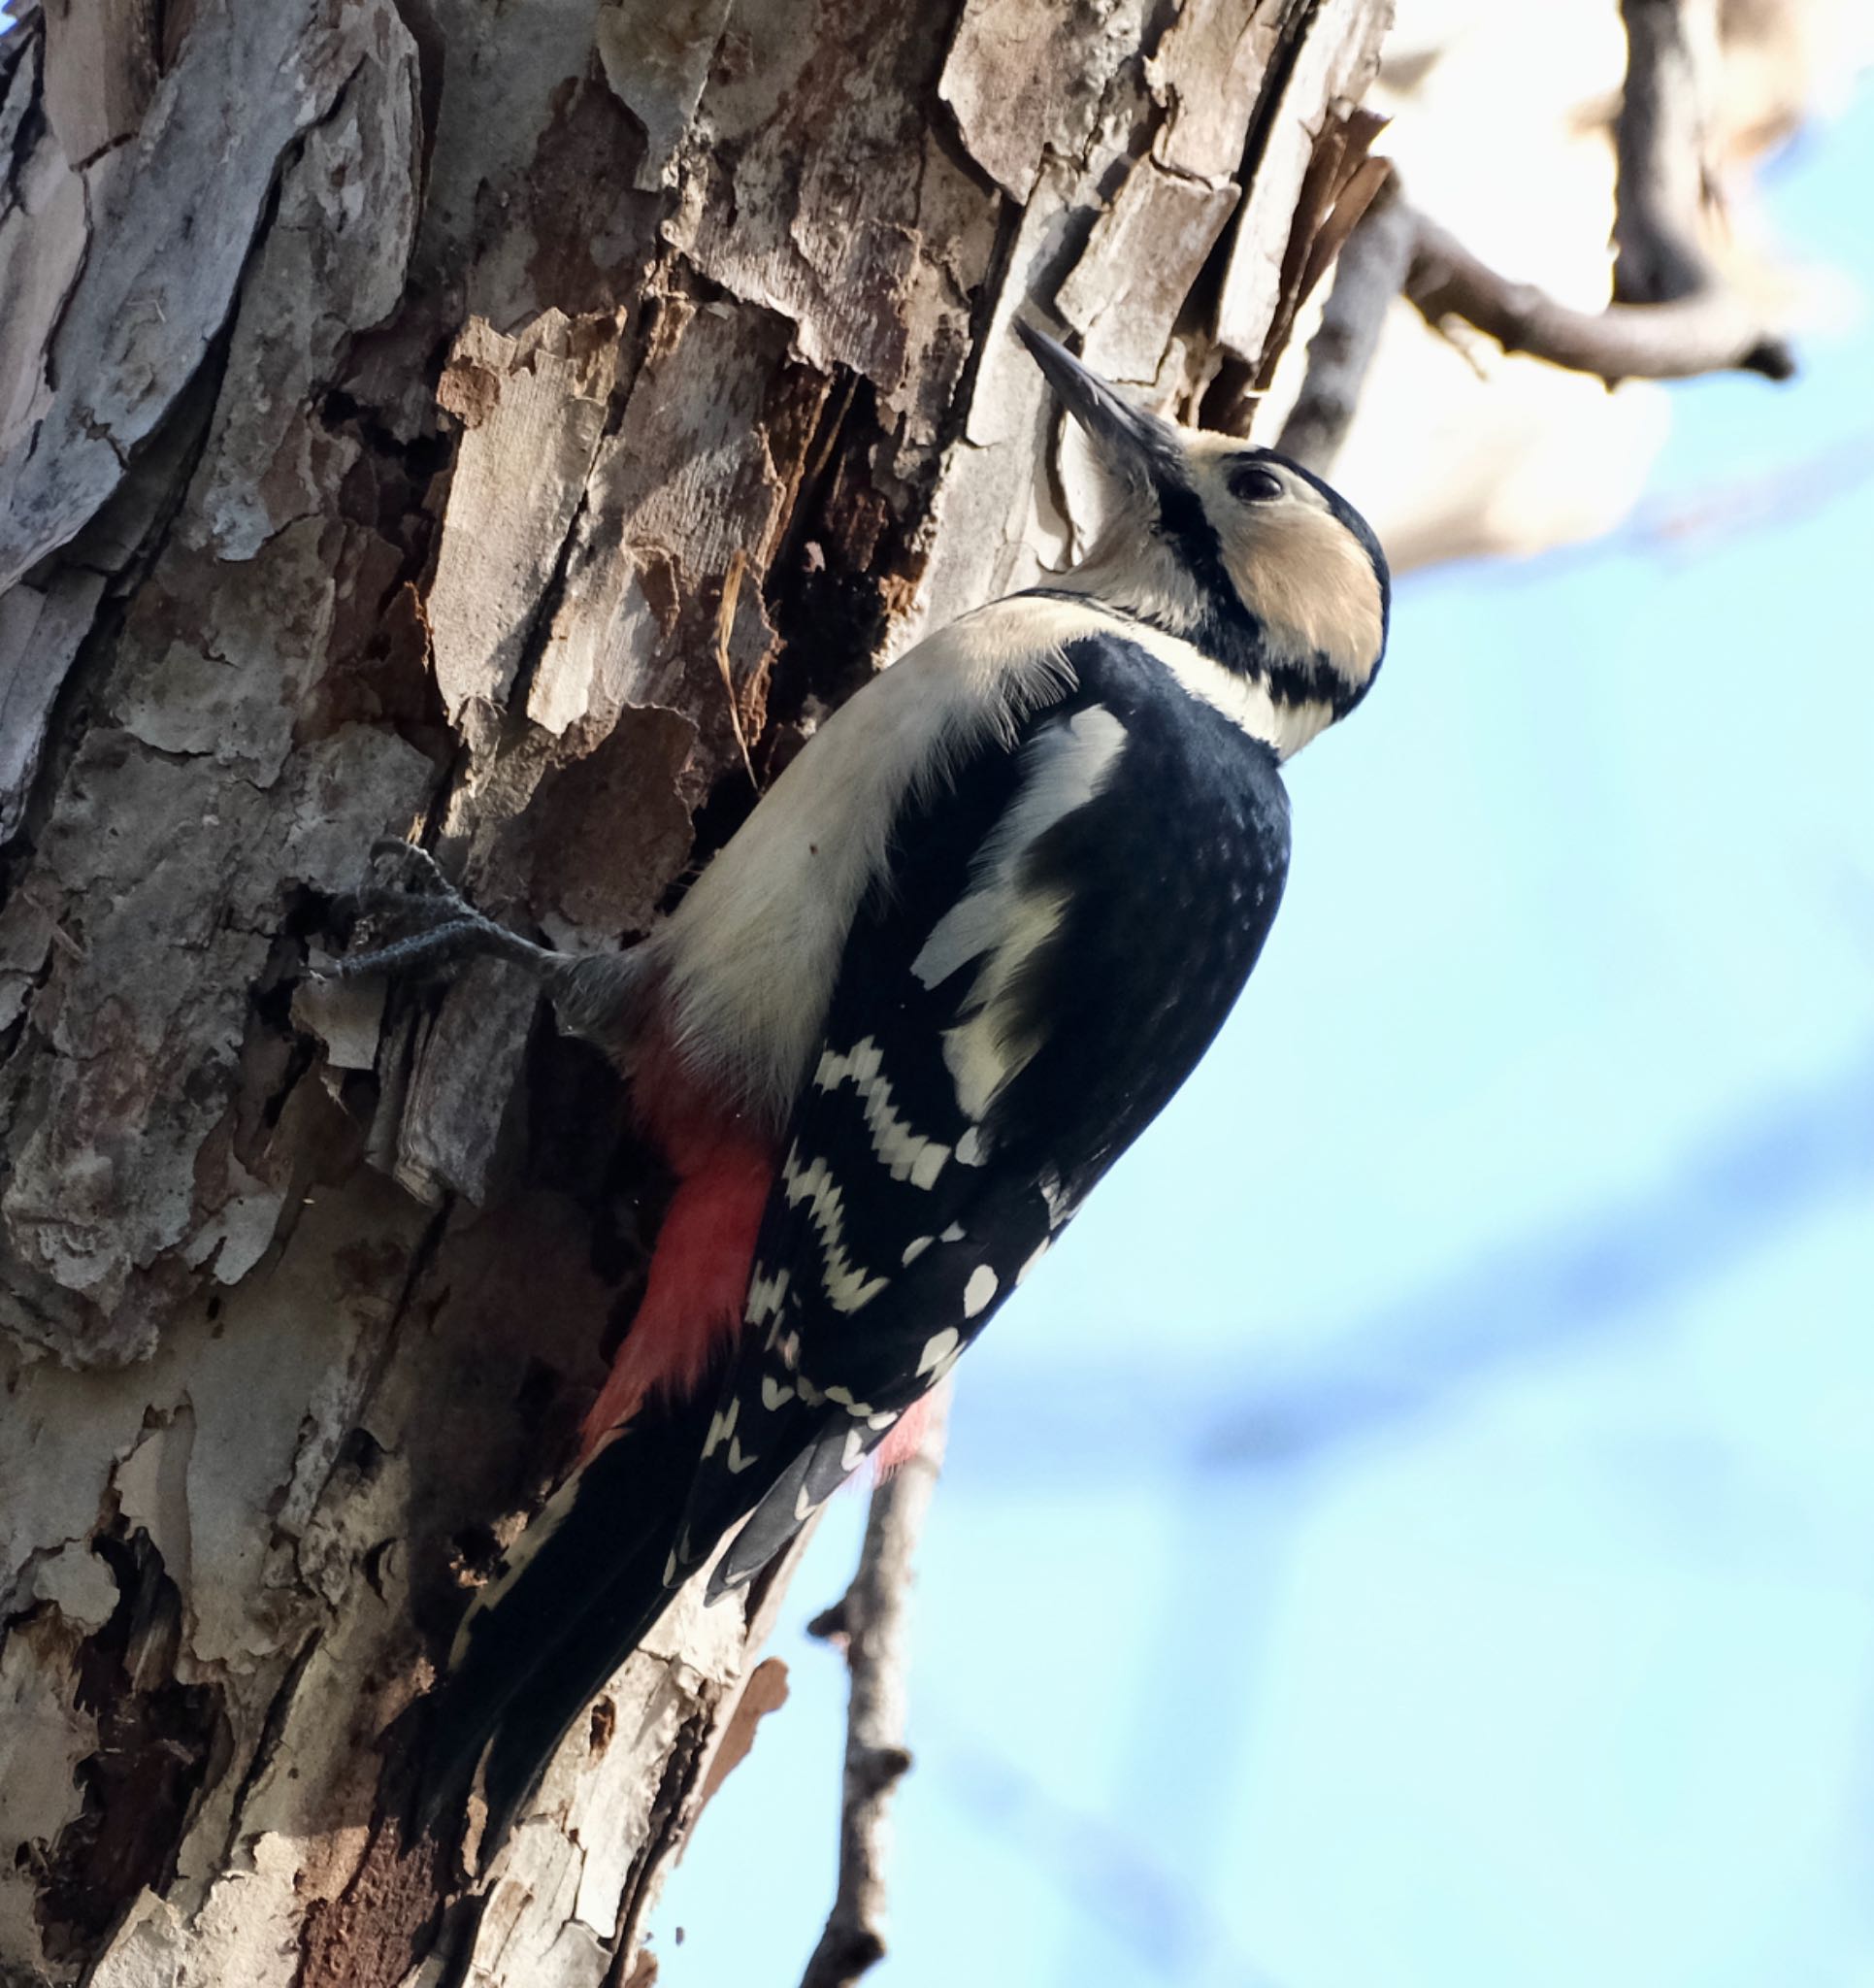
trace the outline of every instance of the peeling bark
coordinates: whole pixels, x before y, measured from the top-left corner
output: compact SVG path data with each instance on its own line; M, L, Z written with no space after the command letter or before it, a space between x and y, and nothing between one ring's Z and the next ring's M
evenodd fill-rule
M488 1987L623 1981L662 1870L777 1689L743 1692L785 1566L748 1612L683 1600L575 1735L477 1896L387 1823L399 1713L420 1694L462 1601L550 1480L633 1303L663 1189L602 1062L551 1033L517 976L487 963L447 987L330 988L304 970L342 931L374 837L417 831L490 910L576 948L644 933L812 720L918 628L1033 577L1088 522L1073 462L1053 460L1039 380L1005 334L1027 300L1080 331L1093 357L1158 397L1193 405L1212 350L1260 355L1315 133L1373 70L1384 0L1192 0L1180 12L1001 0L910 10L879 0L280 0L267 8L58 0L0 44L0 1981L431 1982L444 1953Z

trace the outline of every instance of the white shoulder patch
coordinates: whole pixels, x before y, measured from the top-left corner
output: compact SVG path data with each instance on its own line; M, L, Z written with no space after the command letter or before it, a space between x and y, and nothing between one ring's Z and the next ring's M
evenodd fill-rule
M1011 917L1019 917L1019 868L1033 844L1067 815L1094 799L1107 780L1127 737L1122 722L1102 706L1094 706L1066 721L1050 722L1027 747L1028 774L1013 803L984 844L973 866L970 889L933 929L911 968L926 988L936 986L970 960L981 957L1006 943Z
M1064 721L1051 721L1028 745L1024 783L977 855L969 891L933 929L911 968L926 987L936 986L972 960L983 961L963 1010L965 1020L945 1033L944 1055L965 1115L980 1121L998 1093L1035 1056L1040 1040L1020 1027L1013 995L1023 967L1057 930L1067 903L1057 890L1034 887L1024 877L1025 861L1041 836L1095 798L1110 779L1127 741L1126 727L1114 713L1098 704Z

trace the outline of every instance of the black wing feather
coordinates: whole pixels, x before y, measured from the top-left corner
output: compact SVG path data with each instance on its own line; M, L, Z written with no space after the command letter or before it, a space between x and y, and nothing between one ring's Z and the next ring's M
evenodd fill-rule
M1288 807L1273 753L1178 687L1156 660L1122 637L1086 639L1068 649L1078 687L1024 727L1028 747L1096 705L1119 719L1126 739L1111 779L1091 802L1068 812L1030 847L1027 878L1064 902L1060 926L1024 970L1025 1021L1041 1044L976 1127L986 1156L975 1166L952 1158L928 1187L894 1176L878 1162L877 1127L851 1077L806 1085L789 1129L788 1172L797 1181L819 1162L839 1194L839 1231L850 1270L880 1288L851 1310L829 1297L825 1227L811 1201L776 1185L756 1246L756 1290L786 1275L779 1306L742 1340L724 1391L739 1400L739 1455L808 1451L812 1469L780 1478L717 1571L718 1592L761 1566L881 1439L884 1426L949 1370L1110 1164L1160 1110L1209 1044L1251 972L1278 907L1288 857ZM1016 800L1026 770L1024 755L992 750L965 769L950 790L906 813L896 834L890 893L877 892L856 920L829 1013L824 1048L842 1072L868 1042L881 1046L891 1113L913 1134L957 1150L971 1130L941 1047L976 984L973 961L928 987L912 968L938 921L968 889L976 855ZM716 1457L699 1473L686 1519L697 1559L755 1502Z

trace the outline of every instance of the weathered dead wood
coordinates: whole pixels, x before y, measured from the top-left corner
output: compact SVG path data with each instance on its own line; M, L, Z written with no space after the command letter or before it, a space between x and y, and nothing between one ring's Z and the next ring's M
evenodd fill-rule
M1256 359L1227 352L1202 401L1205 424L1246 437L1251 431L1262 397L1267 392L1299 315L1369 208L1390 182L1391 163L1370 149L1384 128L1384 119L1337 98L1316 135L1299 186L1277 279L1273 310Z
M1310 342L1304 381L1276 441L1276 447L1320 475L1329 475L1353 421L1388 313L1403 289L1416 240L1415 218L1390 186L1381 189L1348 238L1336 264L1333 283L1318 328Z

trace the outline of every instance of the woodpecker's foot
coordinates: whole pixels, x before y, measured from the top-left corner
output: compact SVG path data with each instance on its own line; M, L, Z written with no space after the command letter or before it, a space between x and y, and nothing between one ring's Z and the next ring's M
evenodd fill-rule
M477 911L445 878L427 850L401 841L387 838L373 845L373 862L395 880L372 881L357 896L361 919L375 934L380 930L392 935L383 943L337 959L332 971L341 979L377 974L428 971L480 954L506 958L546 978L562 964L563 955L531 943Z
M409 893L435 895L449 899L466 910L466 904L430 853L419 845L393 836L374 841L370 851L373 861L392 875L401 871L403 889ZM378 885L378 890L386 891L388 886Z

